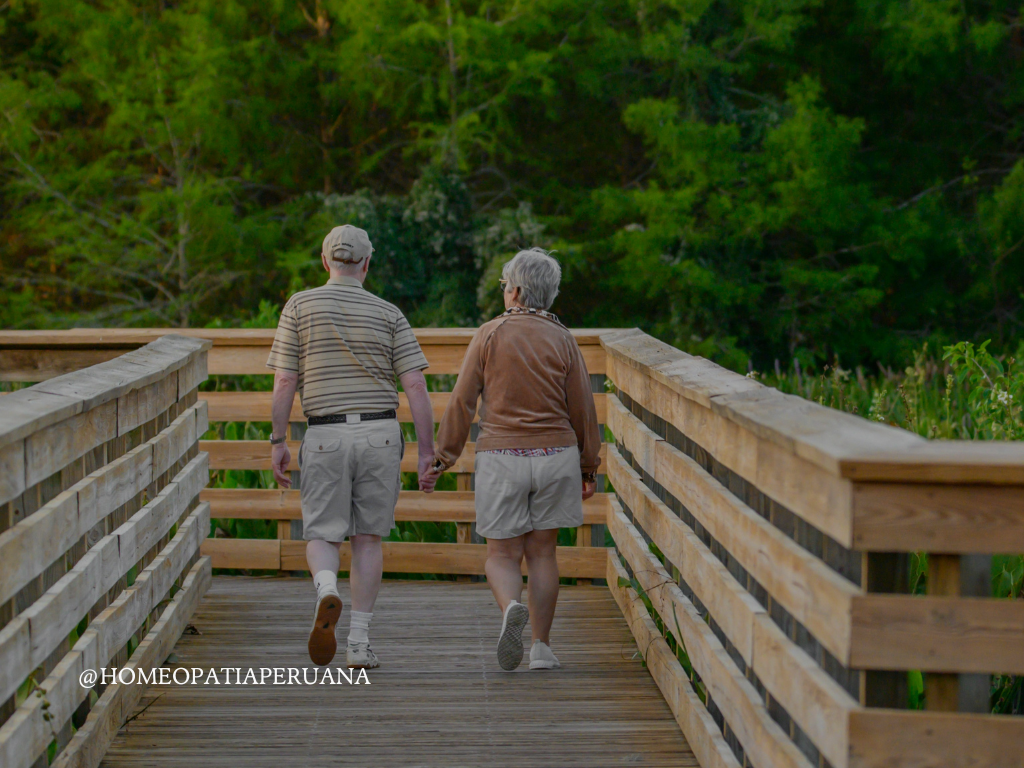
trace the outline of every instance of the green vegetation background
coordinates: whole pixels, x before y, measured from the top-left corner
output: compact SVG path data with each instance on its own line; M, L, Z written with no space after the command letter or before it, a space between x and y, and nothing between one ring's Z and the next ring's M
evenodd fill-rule
M496 310L495 266L521 245L554 246L567 271L555 310L575 326L639 326L662 339L735 368L823 364L838 355L844 364L904 366L921 344L992 338L996 351L1010 349L1019 337L1024 234L1023 71L1020 4L950 0L298 0L5 0L0 6L0 325L13 329L83 325L233 325L252 316L262 300L279 306L292 290L320 281L316 254L325 230L345 220L366 226L378 248L370 285L421 325L472 324Z

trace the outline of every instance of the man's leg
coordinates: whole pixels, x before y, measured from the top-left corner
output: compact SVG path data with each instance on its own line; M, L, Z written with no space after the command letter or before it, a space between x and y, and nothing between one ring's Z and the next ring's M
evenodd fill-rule
M556 555L557 529L531 531L525 535L524 547L528 573L528 597L533 641L540 641L549 645L549 635L555 610L559 589L559 575Z
M340 564L338 549L339 544L320 540L309 540L307 544L307 562L314 577L314 585L317 590L317 601L315 609L313 626L310 632L308 647L311 659L317 664L322 665L330 663L336 652L335 627L342 610L342 603L337 591L337 575Z
M372 613L380 587L382 575L382 548L380 536L367 534L357 534L350 537L352 553L352 561L350 575L350 583L353 611Z
M524 555L524 535L506 539L487 538L488 557L484 567L488 583L503 614L510 602L520 600L523 587L521 565Z

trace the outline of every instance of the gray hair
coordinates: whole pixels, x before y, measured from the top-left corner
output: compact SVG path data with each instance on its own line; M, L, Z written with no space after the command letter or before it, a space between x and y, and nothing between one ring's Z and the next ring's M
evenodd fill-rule
M504 265L502 272L503 279L507 280L510 287L518 287L520 291L520 300L523 305L530 308L546 310L550 307L558 294L561 277L561 268L557 261L541 248L532 248L518 253Z

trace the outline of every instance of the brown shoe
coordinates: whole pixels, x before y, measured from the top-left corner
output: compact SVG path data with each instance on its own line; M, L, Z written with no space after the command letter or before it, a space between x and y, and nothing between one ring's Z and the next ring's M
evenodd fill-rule
M327 593L317 599L313 625L309 635L308 649L311 660L316 664L322 666L329 664L334 658L337 648L337 642L335 634L335 628L342 611L342 602L340 596L336 593Z

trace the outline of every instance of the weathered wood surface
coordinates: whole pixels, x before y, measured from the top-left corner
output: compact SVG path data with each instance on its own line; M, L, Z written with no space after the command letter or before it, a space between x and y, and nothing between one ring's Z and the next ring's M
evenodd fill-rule
M596 768L624 766L698 766L670 710L638 656L632 636L608 590L595 587L562 587L551 643L564 666L560 671L530 672L526 663L513 673L501 672L493 655L501 617L485 584L384 582L375 610L371 638L383 667L368 672L369 686L158 686L149 688L138 709L153 704L118 734L101 765L109 768L136 766L266 766L450 766L492 768L497 765ZM308 579L218 577L191 621L201 635L184 634L174 650L179 666L204 668L311 667L305 645L314 592ZM349 599L345 582L341 583L345 608L340 631L347 630ZM736 768L723 759L722 768Z
M213 518L240 519L301 520L300 492L296 490L256 489L240 489L205 489L200 498L211 503ZM395 513L396 521L446 522L467 523L476 522L474 493L470 491L438 491L428 494L417 491L401 491ZM608 506L608 494L600 493L583 502L584 524L604 524Z
M188 560L197 550L209 527L209 508L204 504L188 518L166 548L140 575L133 586L122 592L114 603L96 618L72 649L41 684L46 696L31 695L0 730L0 762L7 768L32 765L36 757L44 752L53 737L48 715L58 727L68 720L81 702L89 696L90 689L80 686L79 677L83 671L107 666L116 652L122 648L166 595Z
M250 469L267 470L271 469L271 447L268 440L201 440L199 449L210 454L211 469ZM470 473L474 471L475 463L475 443L467 443L462 454L453 466L446 471L450 473ZM401 464L401 472L416 472L418 457L416 442L405 443L405 449ZM301 441L288 440L288 444L292 459L292 467L298 468L298 457ZM605 470L604 461L607 446L602 444L599 456L603 462L597 471L602 474Z
M240 421L271 421L272 392L201 392L198 397L209 404L209 417L211 422ZM451 392L429 392L435 422L440 421L451 398ZM408 404L407 394L400 392L399 397L400 402L397 411L397 420L401 422L412 422L412 414ZM289 417L289 422L301 422L306 420L299 398L295 397ZM599 423L605 423L605 393L596 393L594 397ZM479 413L475 411L473 421L478 421Z
M214 345L209 354L209 373L214 374L270 374L266 364L275 329L74 329L67 331L1 331L0 339L0 380L17 381L40 381L104 361L170 333L209 341ZM413 329L430 364L426 374L453 374L458 372L468 344L475 330L471 328ZM573 329L572 333L579 344L590 373L604 373L605 354L600 344L601 329Z
M107 686L82 728L77 731L67 746L53 764L54 768L97 768L108 746L121 727L131 716L148 687L137 683L124 685L118 683ZM135 672L151 673L153 669L163 666L171 650L186 627L200 601L207 591L212 581L209 559L201 558L190 570L182 585L182 589L176 593L162 613L159 620L148 633L124 667Z
M600 339L609 356L609 376L637 400L666 400L673 394L710 413L691 412L691 419L674 419L672 414L656 407L650 409L670 420L692 438L721 441L730 438L727 424L739 427L750 458L769 451L758 443L764 442L836 478L874 482L1024 484L1024 442L930 441L908 431L877 423L780 392L658 341L637 330L607 332ZM719 459L751 481L748 468L733 466L743 459L701 443ZM662 402L682 414L686 409L685 405ZM694 422L704 420L704 430Z
M410 542L385 542L383 544L384 571L395 573L421 573L482 575L486 560L486 544ZM202 543L202 554L211 556L214 568L232 568L262 570L307 570L306 542L289 540L208 538ZM581 548L564 546L557 549L560 576L568 578L602 578L604 574L604 549L592 547ZM346 542L341 548L341 570L347 570L350 564L350 546Z

